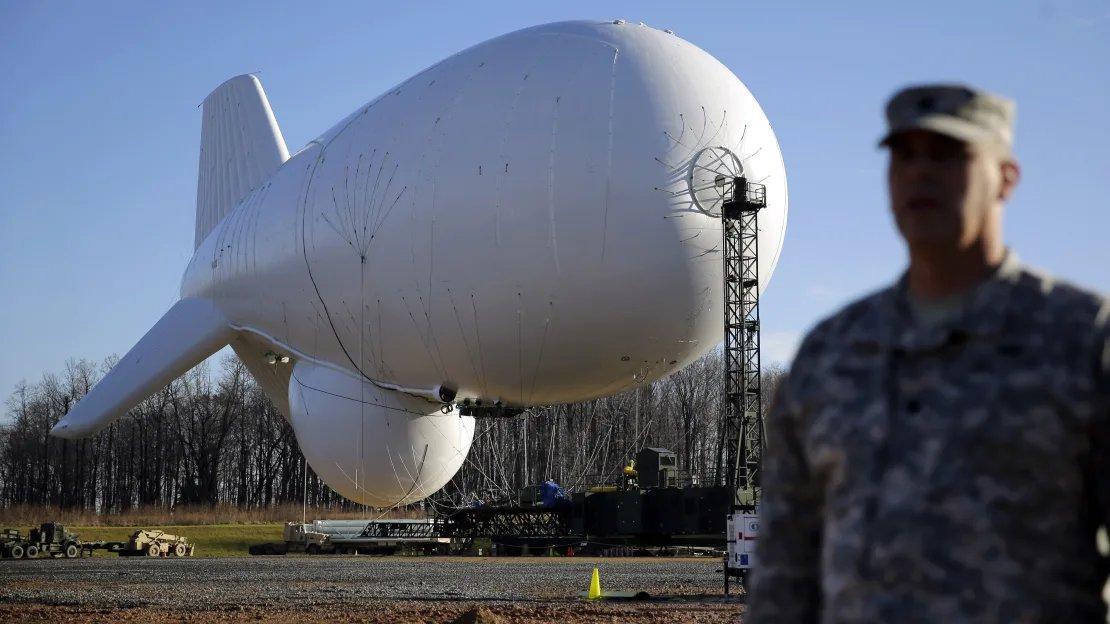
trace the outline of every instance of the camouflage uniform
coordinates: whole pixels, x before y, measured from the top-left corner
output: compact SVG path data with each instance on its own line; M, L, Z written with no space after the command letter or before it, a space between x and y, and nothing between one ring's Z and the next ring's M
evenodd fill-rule
M818 325L806 338L769 414L760 539L749 622L1105 622L1105 606L1100 596L1109 566L1096 550L1096 527L1110 525L1110 307L1104 298L1026 269L1010 254L1000 268L973 293L964 312L932 326L914 322L905 277L894 286L860 300Z

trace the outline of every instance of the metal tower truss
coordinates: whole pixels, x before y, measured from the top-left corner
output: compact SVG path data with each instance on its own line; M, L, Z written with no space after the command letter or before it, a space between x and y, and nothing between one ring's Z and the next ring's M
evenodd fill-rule
M570 535L570 511L563 508L558 509L534 507L518 507L508 508L482 507L462 510L442 518L441 535L448 537L471 539L480 537L549 538L558 538Z
M417 539L430 539L440 537L440 527L434 522L403 522L375 521L369 523L359 536L365 538L394 538Z
M740 511L754 512L759 501L760 467L765 444L760 381L758 242L758 212L767 205L764 185L748 182L745 177L734 177L722 204L721 215L722 219L725 335L724 344L724 407L726 484L733 493L733 508Z

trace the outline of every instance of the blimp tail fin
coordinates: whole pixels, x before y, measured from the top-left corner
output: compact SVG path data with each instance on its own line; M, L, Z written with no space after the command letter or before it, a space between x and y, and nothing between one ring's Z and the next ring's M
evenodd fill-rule
M199 246L225 215L249 193L260 185L289 158L288 148L258 77L247 74L231 78L217 88L204 100L199 161L196 212L195 247Z
M52 429L50 434L69 439L91 436L110 424L136 405L223 347L235 336L227 320L210 301L190 298L177 302L139 341Z

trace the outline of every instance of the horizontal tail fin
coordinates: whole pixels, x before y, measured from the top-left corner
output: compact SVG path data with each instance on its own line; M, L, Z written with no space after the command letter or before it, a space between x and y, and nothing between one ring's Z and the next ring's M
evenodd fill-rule
M227 320L210 301L199 299L183 299L175 304L140 340L99 383L66 414L51 430L51 435L71 439L91 436L110 424L136 405L226 345L235 336Z
M195 247L199 247L205 238L227 213L252 190L258 187L289 158L288 149L260 81L250 74L231 78L213 91L203 102L196 213Z

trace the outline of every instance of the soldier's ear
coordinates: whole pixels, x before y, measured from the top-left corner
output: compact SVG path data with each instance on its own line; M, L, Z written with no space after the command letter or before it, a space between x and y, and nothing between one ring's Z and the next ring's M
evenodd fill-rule
M1001 181L999 189L998 198L1001 201L1007 201L1012 194L1021 177L1020 165L1011 157L1007 157L1002 160L1001 165Z

